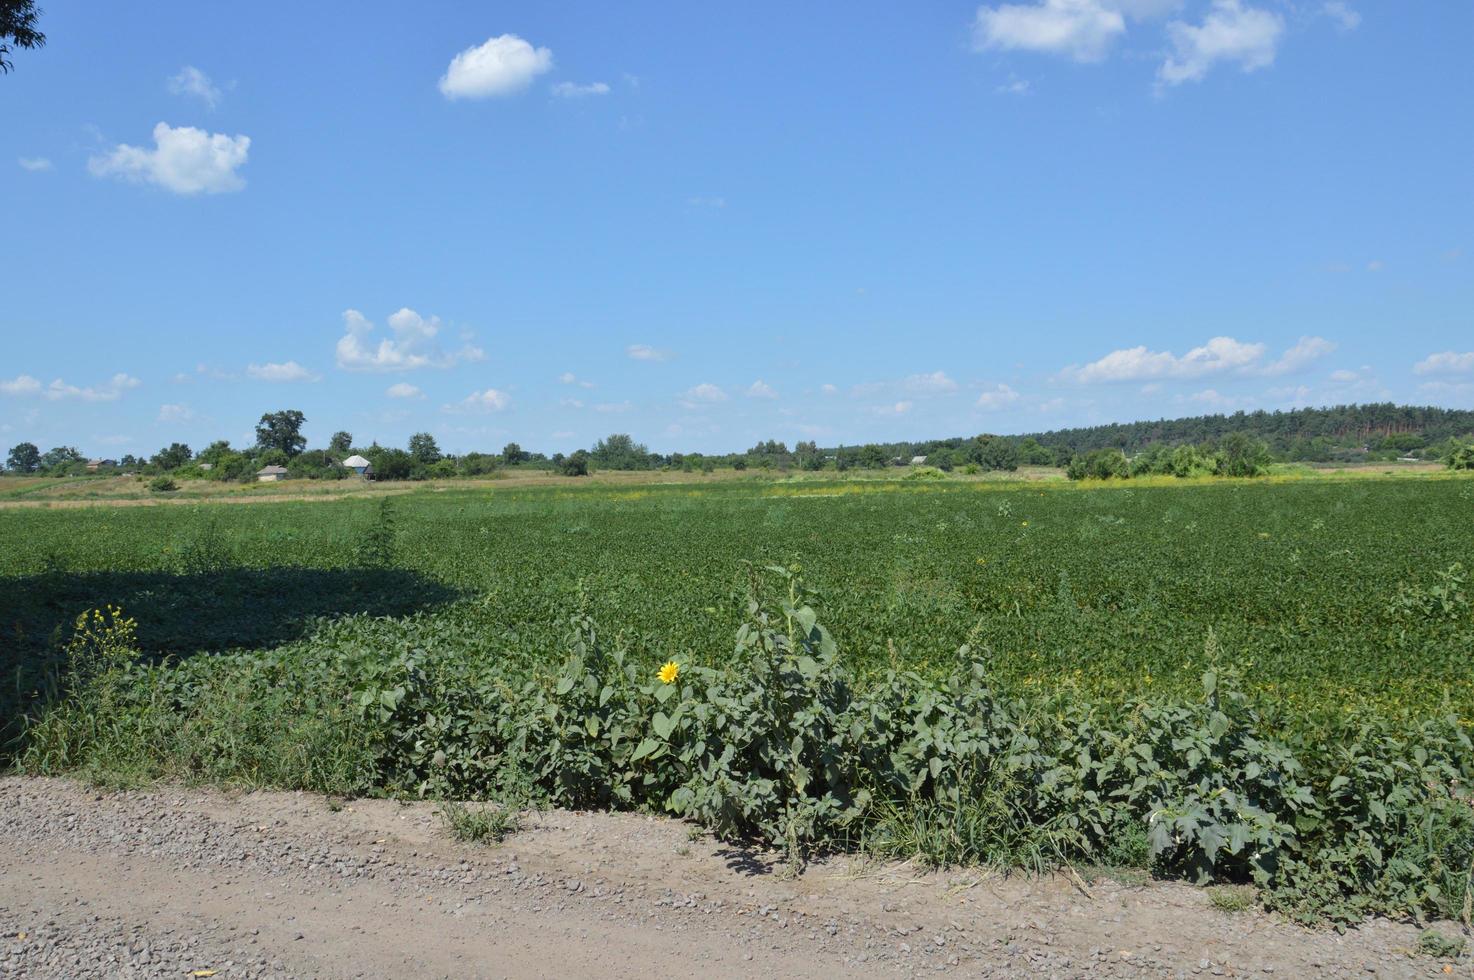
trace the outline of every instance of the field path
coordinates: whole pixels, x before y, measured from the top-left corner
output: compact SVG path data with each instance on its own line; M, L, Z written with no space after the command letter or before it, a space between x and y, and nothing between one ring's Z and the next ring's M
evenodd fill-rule
M837 859L787 879L767 857L691 836L683 823L631 815L536 814L502 846L471 846L448 839L432 806L358 800L338 808L309 794L263 793L236 795L190 789L109 792L65 780L0 778L5 845L0 851L0 977L188 976L213 969L215 977L856 977L922 974L980 976L1449 976L1470 976L1468 962L1450 964L1411 954L1418 930L1378 921L1344 935L1302 930L1259 912L1228 914L1211 909L1203 892L1182 885L1011 879L969 874L928 874Z

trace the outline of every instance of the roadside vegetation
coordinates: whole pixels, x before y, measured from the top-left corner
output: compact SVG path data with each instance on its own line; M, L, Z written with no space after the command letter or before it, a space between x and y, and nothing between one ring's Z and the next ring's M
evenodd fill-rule
M932 863L1049 869L1063 864L1104 865L1251 889L1256 901L1308 921L1351 921L1368 914L1460 918L1473 897L1474 807L1471 803L1474 627L1463 537L1452 533L1474 501L1474 484L1451 480L1220 482L1111 488L925 481L757 483L446 492L319 504L5 512L0 521L24 547L1 558L0 624L8 637L7 755L26 772L74 772L109 784L164 779L473 802L446 814L470 838L494 839L520 805L671 811L727 837L765 842L798 860L844 848Z

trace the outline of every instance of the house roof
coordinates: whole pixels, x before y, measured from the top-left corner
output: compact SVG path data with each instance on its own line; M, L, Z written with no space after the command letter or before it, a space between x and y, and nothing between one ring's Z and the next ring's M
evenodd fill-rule
M371 465L370 461L360 455L354 454L343 461L344 466L352 468L357 468L366 467Z
M288 473L287 468L277 465L269 465L259 470L257 475L279 475Z

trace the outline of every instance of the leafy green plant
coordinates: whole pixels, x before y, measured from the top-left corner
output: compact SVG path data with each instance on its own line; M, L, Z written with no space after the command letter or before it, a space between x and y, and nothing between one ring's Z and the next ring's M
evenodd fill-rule
M498 844L522 828L516 811L503 807L475 805L447 800L440 805L438 812L450 833L458 840L469 843Z

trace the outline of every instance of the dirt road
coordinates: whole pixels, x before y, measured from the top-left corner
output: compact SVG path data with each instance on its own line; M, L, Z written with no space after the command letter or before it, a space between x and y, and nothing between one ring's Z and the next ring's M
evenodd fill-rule
M62 780L0 779L5 846L0 851L0 977L190 977L349 977L856 977L931 974L970 976L1431 976L1471 976L1468 961L1446 962L1415 954L1418 929L1378 921L1344 935L1303 930L1256 911L1231 914L1212 909L1203 891L1180 885L1002 878L976 874L929 874L846 859L822 863L791 879L770 859L691 834L684 823L626 815L539 813L500 847L451 841L431 806L360 800L338 808L307 794L258 793L239 796L172 788L114 794Z

